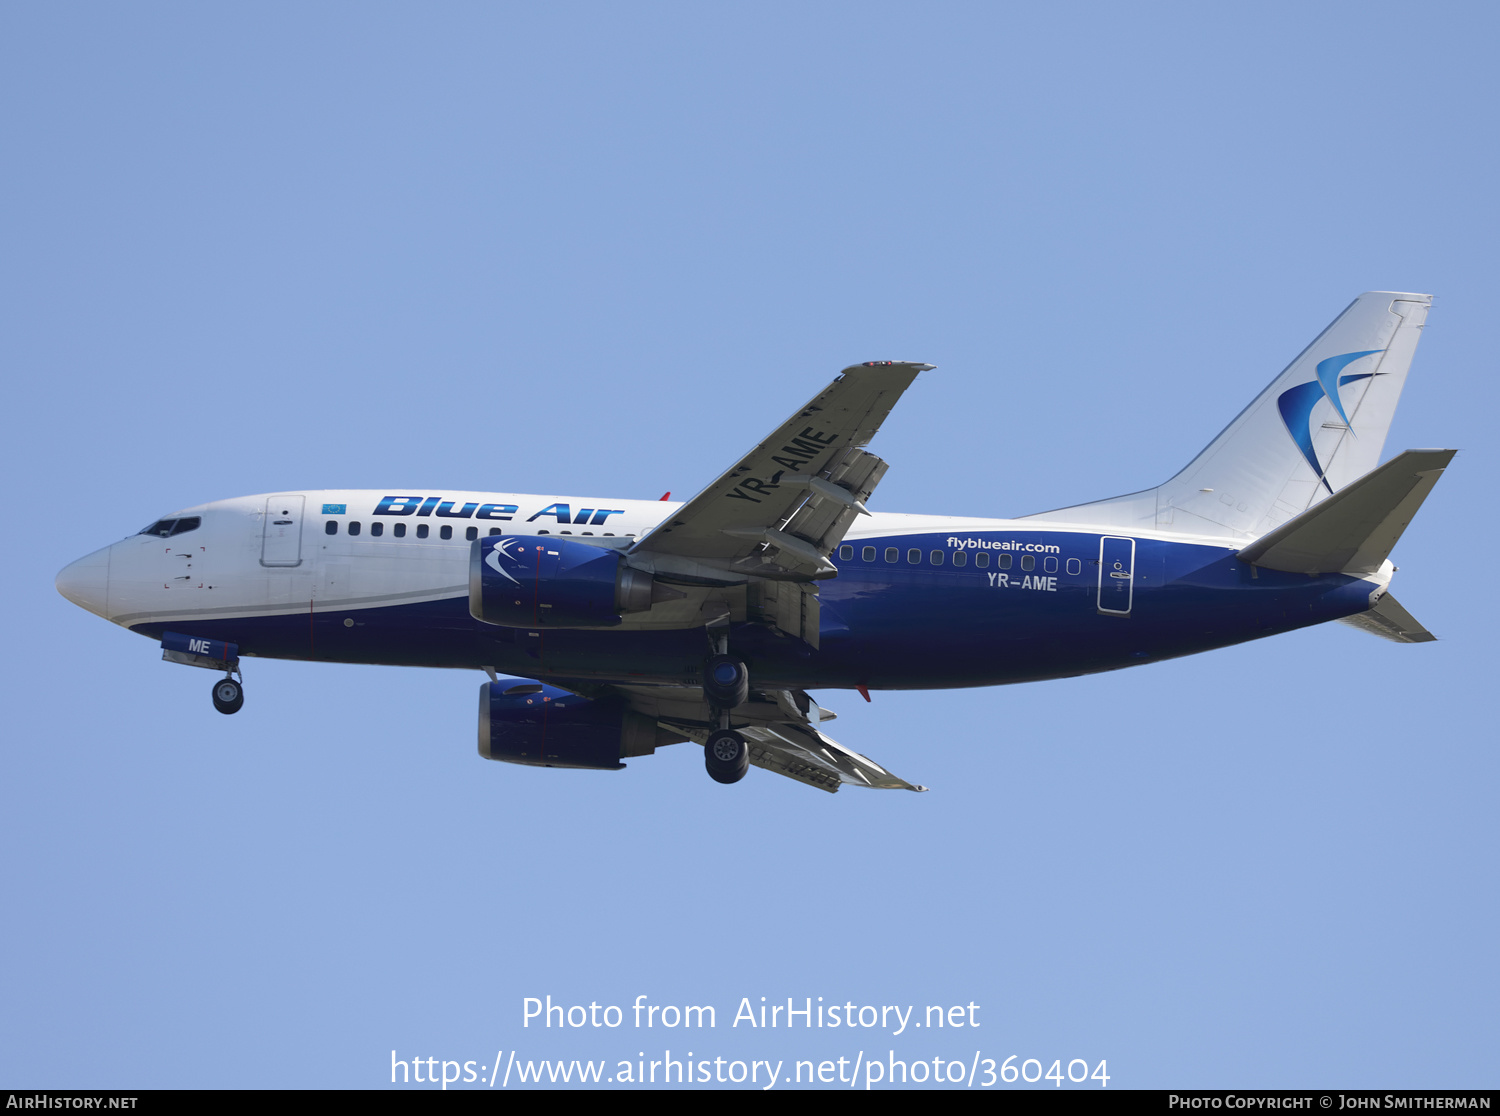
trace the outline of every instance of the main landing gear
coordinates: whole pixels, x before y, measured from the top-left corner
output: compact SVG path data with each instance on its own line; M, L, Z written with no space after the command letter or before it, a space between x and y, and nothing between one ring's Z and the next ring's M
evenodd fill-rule
M711 633L716 653L705 662L702 689L712 717L718 721L718 728L710 734L705 746L705 766L710 777L719 783L732 784L743 778L749 767L749 750L746 738L730 727L730 711L747 701L749 688L749 673L745 663L727 652L727 633Z
M704 695L710 706L722 710L734 709L748 699L749 673L745 663L726 653L720 653L710 658L705 665L703 680Z
M219 712L227 715L238 712L243 704L244 700L242 683L230 675L213 683L212 698L214 708Z
M749 767L749 756L747 740L739 733L728 728L717 730L710 735L705 746L705 764L709 776L719 783L728 784L736 782L743 778Z

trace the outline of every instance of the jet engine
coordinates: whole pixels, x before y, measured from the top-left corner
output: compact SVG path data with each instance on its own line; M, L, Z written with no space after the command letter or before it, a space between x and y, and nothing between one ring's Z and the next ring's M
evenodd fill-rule
M539 683L515 680L483 683L479 696L478 751L486 759L537 766L609 770L623 769L622 757L650 754L657 744L683 739L658 732L654 719L627 709L622 700L590 700L564 690Z
M573 540L543 536L495 536L476 539L471 548L469 587L470 611L477 620L494 625L522 628L554 627L571 628L606 627L620 624L622 613L650 610L655 588L651 575L628 567L617 551Z

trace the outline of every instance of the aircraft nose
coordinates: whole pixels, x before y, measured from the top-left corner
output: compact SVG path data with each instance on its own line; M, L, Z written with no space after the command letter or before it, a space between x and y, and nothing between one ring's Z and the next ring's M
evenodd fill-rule
M109 548L105 548L70 564L57 575L55 582L57 590L71 602L100 616L106 616L109 573Z

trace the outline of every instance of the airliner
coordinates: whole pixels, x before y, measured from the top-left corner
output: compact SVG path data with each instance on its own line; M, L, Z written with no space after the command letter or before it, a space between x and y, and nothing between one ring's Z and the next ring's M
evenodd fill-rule
M690 501L406 489L275 492L186 507L64 568L55 583L69 601L159 643L164 661L216 671L211 700L226 715L241 709L246 657L481 670L477 748L483 758L525 765L610 771L674 743L702 745L707 773L720 784L740 781L751 765L833 793L843 786L924 790L832 739L823 728L835 716L809 693L985 686L1069 677L1155 662L1336 620L1399 643L1434 639L1390 594L1392 549L1456 451L1414 448L1377 464L1431 303L1430 295L1374 291L1360 295L1185 468L1157 488L1013 519L883 513L868 507L888 465L866 448L907 387L932 365L895 360L854 364Z

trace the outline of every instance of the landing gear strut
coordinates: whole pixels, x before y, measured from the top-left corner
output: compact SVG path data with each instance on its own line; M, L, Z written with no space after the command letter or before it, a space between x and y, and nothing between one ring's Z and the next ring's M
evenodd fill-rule
M213 683L212 698L214 707L218 712L228 715L239 711L244 701L242 683L229 675Z
M719 727L709 735L705 748L705 765L710 777L721 784L737 783L748 771L749 753L746 739L730 727L730 711L747 701L749 688L749 672L745 663L728 652L728 626L716 626L709 629L709 636L714 653L705 663L702 680L703 693L710 710L711 720L717 721Z

